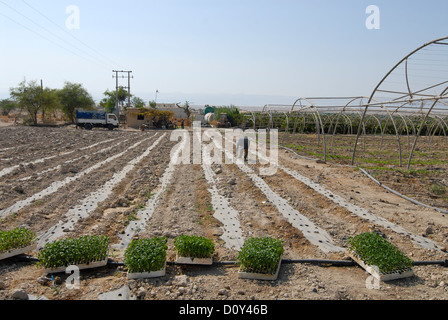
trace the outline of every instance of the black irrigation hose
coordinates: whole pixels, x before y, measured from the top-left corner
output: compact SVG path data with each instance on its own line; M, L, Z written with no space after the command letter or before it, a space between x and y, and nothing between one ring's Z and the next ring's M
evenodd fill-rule
M320 265L343 266L355 266L358 264L352 260L331 260L309 259L283 259L281 264L307 264ZM420 266L437 265L445 267L448 267L448 259L444 260L424 261L413 261L413 266ZM14 259L20 262L39 262L39 259L24 255L14 257ZM215 261L212 266L237 266L239 265L237 261ZM114 267L122 267L126 264L109 259L107 265ZM182 265L175 262L167 262L167 264L172 266L177 265Z
M386 186L381 182L372 177L365 169L359 167L353 166L348 166L350 167L359 169L361 172L381 187L390 192L416 205L425 207L431 209L435 210L444 214L448 214L448 211L443 209L427 205L416 200L403 195L400 193ZM311 158L300 155L295 151L291 149L284 146L279 145L280 148L284 149L293 153L299 157L304 159L313 161L317 161L318 159Z

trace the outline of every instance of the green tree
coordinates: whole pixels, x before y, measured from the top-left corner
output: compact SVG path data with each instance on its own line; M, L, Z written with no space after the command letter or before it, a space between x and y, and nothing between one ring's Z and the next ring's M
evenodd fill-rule
M112 91L107 90L103 93L105 97L101 100L100 105L105 108L106 112L110 113L114 113L116 110L117 91L116 90ZM118 95L118 101L121 108L122 110L124 107L124 102L127 100L128 96L128 92L123 88L119 88Z
M135 108L140 108L138 109L145 108L146 105L145 104L144 100L141 98L134 96L131 100L131 105Z
M60 108L60 102L58 94L58 90L56 89L55 89L46 88L41 91L41 98L40 96L41 103L41 107L42 119L45 124L50 114Z
M22 111L27 111L29 118L34 125L38 125L38 115L41 111L43 121L45 122L46 113L56 110L59 106L59 100L57 94L57 90L48 88L43 88L35 81L28 82L24 81L19 84L18 87L10 89L10 96Z
M149 106L153 109L156 109L157 108L157 104L156 101L153 100L149 102Z
M8 116L10 112L11 112L17 108L18 107L17 103L8 99L5 99L0 101L0 106L1 114L5 116Z
M76 117L76 109L91 110L95 107L95 103L91 95L87 91L81 84L66 82L63 89L59 90L58 93L61 105L61 108L65 116L71 123L75 123Z
M27 84L26 81L22 81L17 88L10 88L10 95L12 99L16 102L21 109L27 112L34 125L37 125L37 115L41 109L42 99L42 90L40 85L38 85L36 81L32 81Z

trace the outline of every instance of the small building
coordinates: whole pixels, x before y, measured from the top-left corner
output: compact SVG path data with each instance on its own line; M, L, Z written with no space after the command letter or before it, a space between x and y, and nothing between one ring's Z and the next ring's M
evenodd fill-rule
M146 125L152 128L156 128L165 125L170 121L177 127L181 127L182 122L183 120L186 127L190 125L188 117L184 110L180 108L175 104L161 104L157 104L157 108L147 108L143 109L135 108L128 108L126 111L127 126L131 128L139 129L142 125Z

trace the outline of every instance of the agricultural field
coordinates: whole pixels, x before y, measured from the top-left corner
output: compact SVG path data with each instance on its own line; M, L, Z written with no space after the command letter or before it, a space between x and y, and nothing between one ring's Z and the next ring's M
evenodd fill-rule
M372 231L380 234L413 261L439 261L447 259L448 220L446 214L414 204L383 189L357 169L330 160L326 163L305 159L292 152L279 149L279 167L274 175L261 175L259 169L264 166L259 163L212 164L175 164L172 152L179 143L170 140L171 131L95 130L91 131L77 130L73 127L55 128L12 127L0 127L0 231L25 228L38 235L37 248L28 254L28 261L21 256L0 261L0 299L7 300L24 293L31 299L68 300L97 300L118 292L124 297L147 300L367 300L448 299L448 269L440 265L415 265L413 277L380 283L378 288L369 287L369 274L358 265L337 266L314 263L295 263L291 260L318 260L351 261L346 252L350 237ZM128 279L124 262L124 252L133 239L147 239L161 237L167 238L167 261L176 261L175 239L183 235L194 235L214 240L213 266L200 266L168 264L165 276L142 280ZM56 274L51 280L36 261L42 248L54 241L83 236L107 236L110 240L109 260L114 262L100 268L81 270L80 288L67 288L66 281L70 274ZM269 237L283 240L283 259L292 262L282 264L277 281L240 279L238 266L229 262L237 261L239 251L245 241L254 237ZM379 170L375 177L388 183L396 179L402 179L389 186L409 194L423 188L420 179L406 179L396 171ZM299 151L308 141L305 135L282 143ZM442 162L437 167L445 168Z
M419 137L412 159L410 170L407 169L408 162L415 136L400 136L401 158L396 136L392 135L368 135L359 139L355 160L355 165L367 170L375 179L402 194L425 204L448 211L448 161L448 139L443 136ZM324 159L324 146L322 137L315 135L291 135L281 136L281 143L302 156L309 158ZM356 135L328 135L326 143L328 163L344 165L351 165Z

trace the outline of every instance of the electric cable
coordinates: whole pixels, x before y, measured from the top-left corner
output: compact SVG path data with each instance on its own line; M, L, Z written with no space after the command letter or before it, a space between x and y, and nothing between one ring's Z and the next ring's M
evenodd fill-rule
M68 48L58 43L36 31L28 27L14 19L8 16L3 13L0 14L22 27L38 36L71 53L85 60L100 66L104 68L110 69L112 67L99 60L95 61L88 58L79 54ZM0 0L0 3L4 5L26 19L44 30L61 41L70 45L74 47L85 54L86 52L78 48L72 44L33 20L21 13L17 10L6 3ZM94 59L96 58L92 56L88 52L87 55Z
M29 4L24 0L22 0L25 4L33 10L35 11L47 20L60 29L64 32L83 45L87 48L94 52L98 55L105 59L109 60L110 63L116 66L120 66L119 64L102 54L84 42L79 39L71 33L69 32L58 24L53 21L40 11Z

